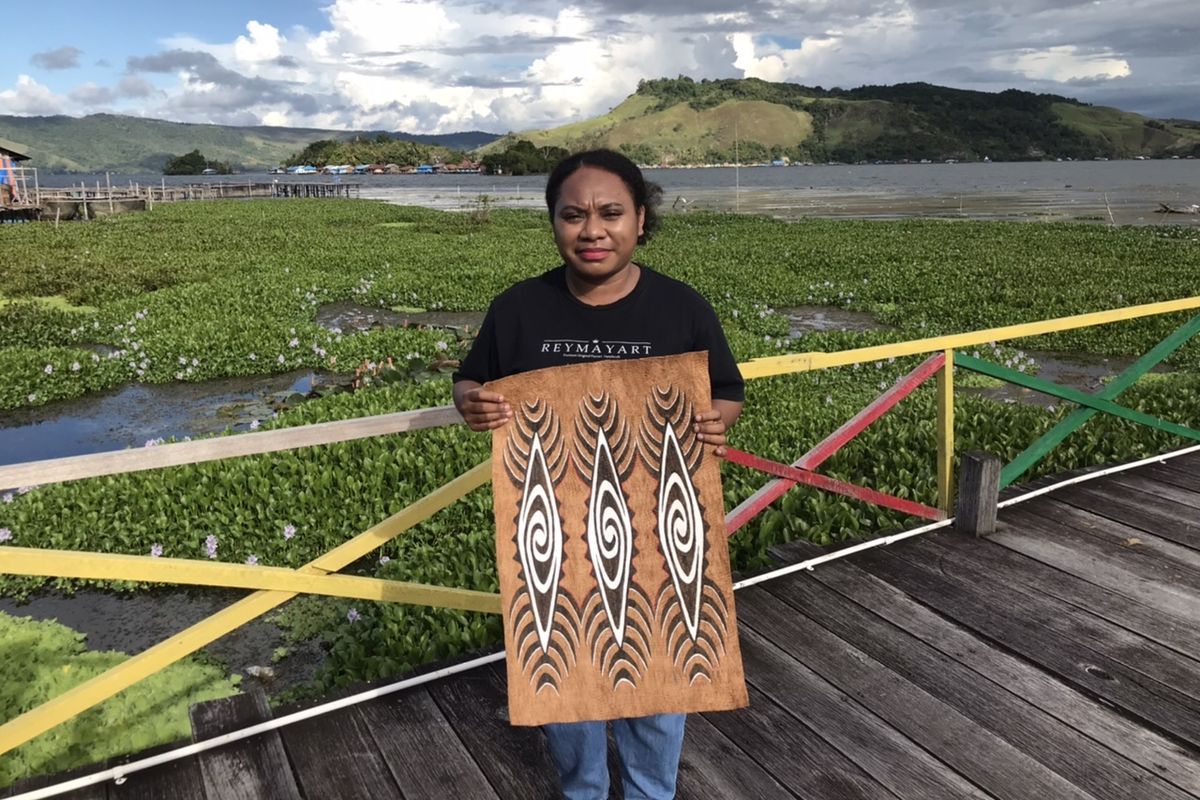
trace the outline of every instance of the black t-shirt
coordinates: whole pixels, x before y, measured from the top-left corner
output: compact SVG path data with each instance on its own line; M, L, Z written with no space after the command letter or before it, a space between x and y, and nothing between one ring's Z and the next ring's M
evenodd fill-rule
M739 402L744 399L744 383L716 315L709 303L688 285L642 266L637 286L627 295L614 303L595 307L581 302L568 290L565 265L517 284L493 299L474 344L453 378L484 382L532 370L589 361L674 355L707 349L712 397Z

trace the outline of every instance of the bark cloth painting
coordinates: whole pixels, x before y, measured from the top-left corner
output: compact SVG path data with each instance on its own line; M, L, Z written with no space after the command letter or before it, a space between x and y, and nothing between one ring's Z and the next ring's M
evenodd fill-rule
M513 409L513 420L493 434L493 464L497 549L507 659L509 710L512 724L521 725L739 708L748 704L737 634L717 459L698 442L692 427L694 414L711 406L706 353L588 363L521 374L488 384L504 395Z

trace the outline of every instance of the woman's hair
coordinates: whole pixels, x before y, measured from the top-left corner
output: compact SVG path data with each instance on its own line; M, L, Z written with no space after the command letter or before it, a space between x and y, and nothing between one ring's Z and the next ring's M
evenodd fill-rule
M624 155L608 149L597 149L571 155L563 159L555 166L548 179L545 192L546 203L552 223L554 218L554 210L560 195L563 182L581 167L588 166L604 170L618 176L629 190L637 207L646 209L642 235L638 239L638 244L645 244L656 228L658 220L656 209L661 199L662 189L656 184L646 180L637 165Z

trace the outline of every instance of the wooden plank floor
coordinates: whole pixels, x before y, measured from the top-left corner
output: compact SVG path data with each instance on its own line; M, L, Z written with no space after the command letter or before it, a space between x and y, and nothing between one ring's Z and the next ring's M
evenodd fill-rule
M737 605L751 704L745 711L691 716L678 781L680 798L904 799L1200 800L1200 453L1071 487L1001 511L1001 531L984 541L947 531L927 534L738 592ZM493 665L282 729L269 740L232 745L209 756L74 795L79 798L209 797L400 798L542 798L558 796L541 732L507 724L504 670ZM228 725L258 720L265 711L260 701L228 702ZM193 714L208 735L223 730L216 708ZM800 559L818 551L799 543L780 548L781 559Z

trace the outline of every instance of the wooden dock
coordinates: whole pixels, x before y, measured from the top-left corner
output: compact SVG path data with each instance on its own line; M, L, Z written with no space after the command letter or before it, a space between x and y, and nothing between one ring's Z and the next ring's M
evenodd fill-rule
M131 183L126 186L93 185L81 184L75 187L53 188L40 187L32 197L36 204L85 201L91 203L121 202L135 200L150 203L172 202L192 200L271 198L278 197L333 198L355 198L359 196L361 182L333 180L324 181L260 180L205 182L182 184L149 184Z
M985 540L944 529L738 591L737 608L751 705L742 711L690 716L679 778L679 798L977 800L1197 800L1200 796L1200 510L1200 452L1068 487L1000 511L1001 530ZM558 796L541 732L507 724L503 668L495 664L309 720L195 757L129 776L122 785L101 785L64 796L75 798L541 798ZM243 695L193 709L197 739L246 726L269 715L261 696ZM798 542L778 549L782 560L800 560L818 551Z
M60 221L96 219L119 213L152 209L155 203L229 199L293 198L354 199L360 196L361 184L356 182L334 181L294 181L290 180L254 181L236 181L184 184L131 184L122 186L80 184L74 187L58 188L37 187L26 192L22 203L0 207L0 221L34 220L38 219Z

